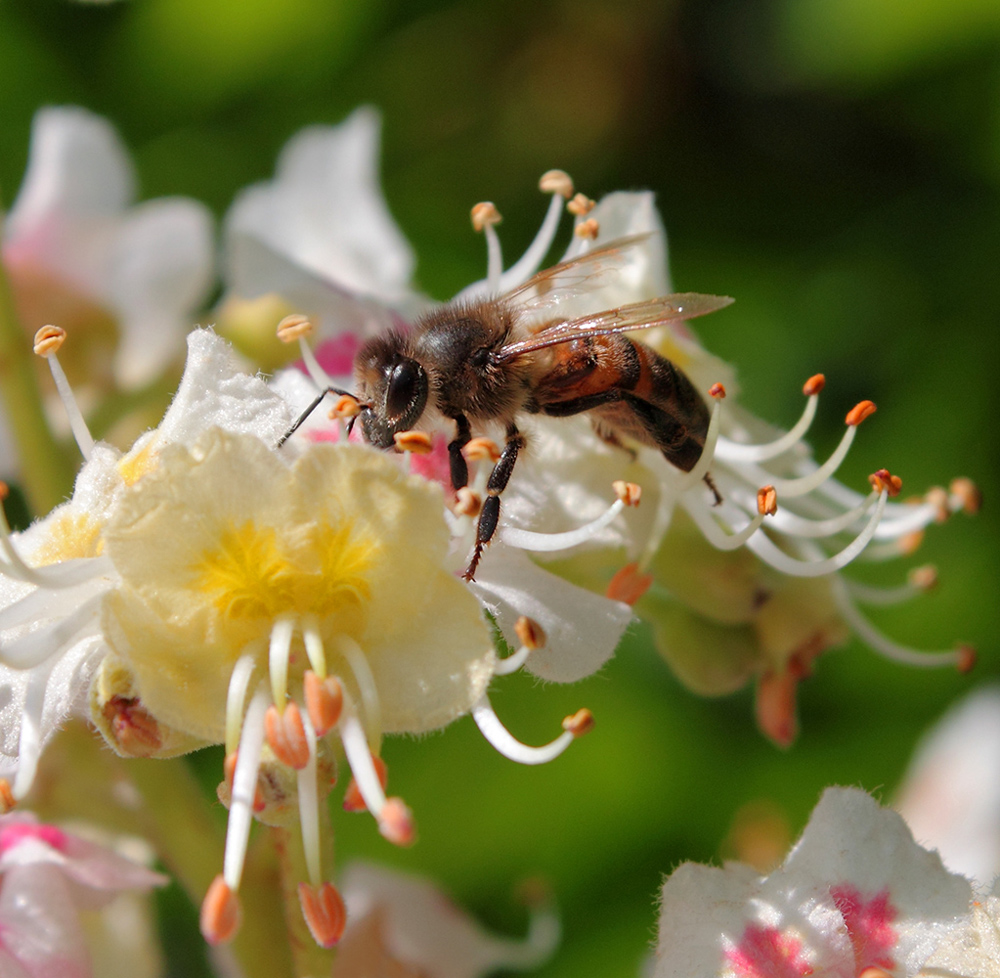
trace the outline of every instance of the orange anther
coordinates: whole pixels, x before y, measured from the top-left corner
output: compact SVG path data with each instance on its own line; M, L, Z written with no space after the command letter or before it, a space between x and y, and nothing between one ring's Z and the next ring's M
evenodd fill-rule
M935 511L935 522L942 523L948 520L951 515L948 492L943 488L939 486L933 486L925 494L923 501L931 506Z
M715 382L709 390L709 395L714 399L724 399L726 396L726 391L724 385L719 382Z
M624 480L617 480L612 483L612 487L618 499L627 506L632 507L638 506L641 500L642 490L638 484L622 481Z
M600 231L600 226L597 220L593 218L588 218L574 227L574 234L578 237L585 239L592 240L596 239Z
M338 420L350 418L358 415L361 409L358 400L351 395L345 394L339 396L330 410L327 416L332 420Z
M482 506L482 500L478 493L466 486L456 489L456 497L453 509L457 515L473 518L478 516Z
M775 515L777 511L777 493L774 485L768 485L759 489L757 493L757 506L759 515Z
M483 202L475 204L471 210L471 218L474 229L478 232L482 232L487 226L491 226L499 223L502 219L498 210L492 202Z
M818 395L823 389L825 385L825 376L822 374L817 374L810 377L803 386L803 394L806 396Z
M949 487L950 493L959 499L962 511L974 516L979 511L982 504L982 492L973 481L965 477L960 477L952 480Z
M309 761L310 753L300 709L294 701L289 701L281 714L273 703L267 710L265 716L265 734L267 742L277 759L287 766L296 770L303 770Z
M389 841L398 846L407 847L413 844L416 840L415 824L410 810L399 797L387 799L378 817L379 832Z
M347 917L345 904L339 892L332 883L324 882L317 890L305 882L298 884L298 895L303 916L314 939L319 946L329 948L335 946L343 935Z
M957 656L957 668L960 673L964 674L969 672L975 667L978 656L976 649L972 646L967 644L960 644L956 650Z
M575 713L563 719L562 724L564 731L570 732L574 738L579 738L593 729L595 722L593 715L590 710L586 708L582 708Z
M44 357L51 356L59 350L66 338L66 333L63 328L52 325L47 325L40 328L35 334L33 344L33 350L35 354Z
M566 172L558 169L552 169L543 174L539 181L539 189L546 193L557 193L568 199L573 196L574 188L572 180Z
M321 679L313 670L307 670L303 678L305 706L317 736L322 737L338 723L341 714L343 702L343 690L340 682L334 675Z
M888 470L883 468L870 475L869 480L870 484L875 491L879 492L886 491L890 497L894 497L898 496L902 488L902 480L897 476L892 475Z
M207 892L202 904L200 914L200 928L203 936L211 945L226 943L234 937L240 925L241 919L241 910L238 895L233 892L220 874L215 877Z
M515 623L515 632L522 646L534 650L544 647L546 643L546 635L542 627L534 620L525 616L520 616Z
M308 317L300 314L292 314L284 317L279 323L276 332L278 338L285 343L293 342L312 333L313 327Z
M500 459L500 449L494 441L486 437L480 436L470 440L462 449L462 453L467 461L489 461L494 463Z
M888 972L877 966L870 966L863 969L857 978L892 978L892 975Z
M936 568L932 565L925 565L912 569L908 575L908 580L911 586L922 591L927 591L933 589L938 584L938 576Z
M354 812L366 811L367 807L355 780L353 776L344 795L342 804L345 811ZM385 762L379 757L372 754L372 760L380 783L384 792L387 785L387 768Z
M618 601L632 606L642 597L653 583L653 575L639 573L638 564L633 562L624 566L613 576L606 589L605 596L612 600Z
M16 807L17 801L13 795L12 788L7 778L0 778L0 814L6 814Z
M858 426L868 417L876 412L876 406L871 400L865 400L860 402L853 408L848 413L845 420L847 425L852 426Z
M0 503L8 498L10 491L8 484L0 479Z
M581 193L577 193L567 204L567 210L575 216L584 217L595 207L595 201Z
M397 450L417 454L429 454L434 447L430 433L414 430L395 433L393 437Z
M898 543L898 547L902 555L909 555L916 551L922 544L924 537L924 530L916 530L899 538Z

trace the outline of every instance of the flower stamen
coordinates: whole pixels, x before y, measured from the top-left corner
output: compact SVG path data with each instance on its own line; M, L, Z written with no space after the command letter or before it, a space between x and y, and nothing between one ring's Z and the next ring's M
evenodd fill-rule
M516 739L506 728L498 718L490 703L488 695L485 694L472 706L471 713L482 734L497 751L509 759L522 764L531 765L543 764L553 760L566 750L578 734L568 729L548 744L538 747L526 745Z
M505 658L498 660L494 669L494 675L505 675L513 673L522 667L532 652L545 646L546 642L545 632L537 622L525 616L521 616L515 623L515 632L521 644L518 650Z
M612 522L625 509L626 503L619 497L600 516L588 523L569 531L550 533L531 531L515 527L503 527L498 533L503 543L520 549L537 552L553 552L569 548L588 541Z
M264 740L264 719L268 706L267 696L263 689L258 689L251 700L243 724L238 748L233 780L223 865L223 879L234 895L239 887L245 859L257 788L257 782Z
M471 210L471 218L474 230L484 233L487 241L488 258L487 286L490 293L499 294L501 290L501 277L503 270L502 252L499 238L494 228L502 219L498 210L492 202L482 202L473 206Z
M815 417L818 404L818 396L825 384L825 377L820 373L810 378L803 387L803 392L807 398L806 405L798 421L788 432L771 442L759 444L745 444L731 441L725 438L720 439L718 450L718 458L731 462L761 462L780 456L796 445L807 433Z
M312 936L320 947L331 948L338 943L344 932L347 917L345 904L337 888L330 882L312 886L303 882L298 884L298 893L301 911Z
M56 354L66 338L66 331L57 326L45 325L37 331L34 338L34 353L46 359L58 393L67 415L74 438L85 460L89 460L95 443L81 412L70 385Z
M274 706L280 711L284 709L287 696L288 667L292 640L295 626L294 618L289 615L280 615L274 619L271 631L269 647L269 667L272 697Z
M372 753L376 754L380 752L382 733L382 711L376 683L365 653L354 639L347 635L341 634L336 636L334 644L337 652L348 664L360 693L368 729L367 737Z

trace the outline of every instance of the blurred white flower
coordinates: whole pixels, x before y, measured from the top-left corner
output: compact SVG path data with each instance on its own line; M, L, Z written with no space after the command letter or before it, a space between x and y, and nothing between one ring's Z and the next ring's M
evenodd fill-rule
M1000 687L988 686L975 691L956 704L924 737L916 750L894 806L903 815L919 844L937 850L947 868L975 881L980 890L987 890L1000 875L1000 708Z
M837 978L914 978L936 951L955 946L970 921L971 886L964 878L946 872L937 855L918 847L902 819L858 789L829 788L823 795L800 840L777 871L764 878L742 864L730 863L721 869L685 862L663 884L655 978L804 978L809 975Z
M110 122L77 106L41 109L34 118L28 166L20 191L4 221L2 255L23 326L32 332L50 321L80 334L85 326L99 329L102 319L118 331L113 363L116 382L128 388L151 381L175 357L193 316L206 297L213 280L212 218L203 204L187 198L163 198L135 204L135 175L126 150Z
M338 126L313 126L299 132L286 144L279 158L274 179L247 187L237 196L224 221L224 275L227 291L221 316L227 318L226 303L276 294L298 311L311 315L328 333L346 331L369 333L392 323L391 310L411 311L423 304L410 284L416 260L410 246L395 224L384 201L378 181L380 119L374 108L360 108Z
M475 978L498 971L529 970L540 966L551 956L559 940L560 928L553 910L543 903L533 909L529 933L523 941L493 936L447 898L433 882L372 865L353 864L343 876L342 885L349 921L335 961L334 978L370 978L374 975L419 975L423 978Z
M100 910L122 893L140 893L166 884L168 879L102 846L41 822L28 812L0 815L0 973L6 978L86 978L92 974L89 951L81 911Z

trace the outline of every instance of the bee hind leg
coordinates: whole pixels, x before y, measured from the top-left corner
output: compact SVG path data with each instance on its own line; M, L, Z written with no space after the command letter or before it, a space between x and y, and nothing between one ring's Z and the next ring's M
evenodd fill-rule
M483 502L478 521L475 548L469 564L462 576L467 581L473 580L484 549L488 545L495 533L500 515L500 495L506 487L512 474L519 452L525 445L525 438L514 425L509 425L507 431L505 446L488 479L486 490L487 494Z

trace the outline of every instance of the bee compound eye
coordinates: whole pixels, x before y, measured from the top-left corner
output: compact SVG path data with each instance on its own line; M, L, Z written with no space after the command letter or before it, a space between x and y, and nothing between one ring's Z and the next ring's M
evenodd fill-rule
M419 363L410 358L400 358L391 367L388 373L388 379L386 399L386 412L389 417L394 418L413 411L416 401L421 398L421 387L424 373Z

